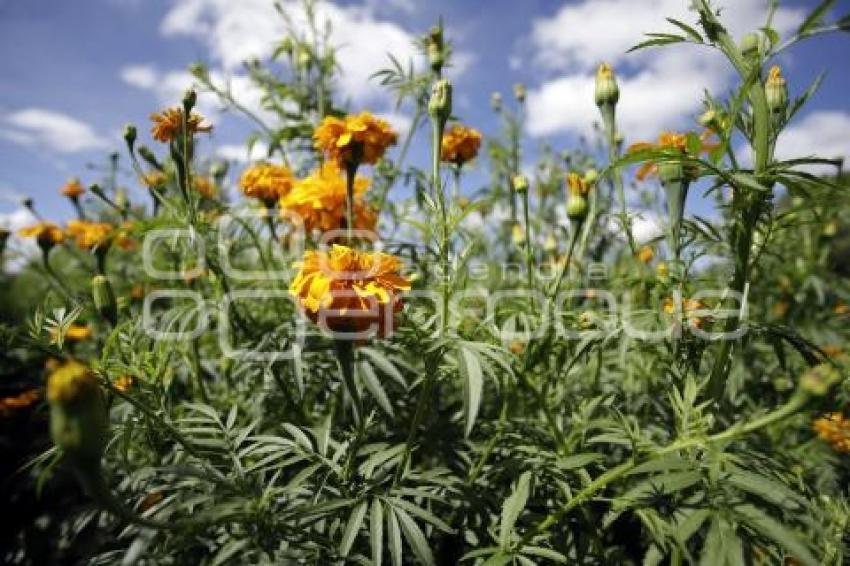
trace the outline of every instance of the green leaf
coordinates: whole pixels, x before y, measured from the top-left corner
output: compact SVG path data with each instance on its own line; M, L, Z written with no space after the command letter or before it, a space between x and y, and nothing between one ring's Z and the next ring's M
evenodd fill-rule
M666 20L677 27L681 30L685 32L691 39L697 43L703 43L704 41L701 35L693 27L689 26L678 20L667 17Z
M834 4L836 0L824 0L810 13L797 30L797 35L801 36L805 36L821 25L823 18L829 10Z
M392 419L394 415L393 409L390 401L383 387L371 366L368 362L360 362L357 366L359 370L359 374L366 388L376 401L383 411L387 413Z
M753 505L746 504L736 506L733 511L748 525L755 530L792 554L798 560L807 565L815 566L819 563L812 554L805 542L795 532L788 528Z
M402 566L403 562L403 553L402 540L397 517L395 512L392 507L388 507L387 511L388 544L390 551L391 558L393 566Z
M517 520L519 516L525 507L529 496L530 491L531 471L526 471L520 477L512 493L504 502L502 507L499 534L499 543L502 548L508 550L510 542L510 538Z
M758 496L770 503L793 510L799 510L804 504L802 498L785 485L777 481L759 474L735 467L730 472L724 479L734 487Z
M407 384L403 376L396 366L381 352L371 347L360 347L358 352L368 357L372 364L399 384L406 388Z
M715 518L707 534L700 559L700 566L743 566L744 564L741 541L730 524L722 518Z
M367 502L363 501L355 506L350 515L345 527L340 545L339 551L342 556L347 556L353 544L359 530L363 522L367 509Z
M377 497L372 499L370 513L370 540L373 566L381 566L382 562L383 544L383 507L381 502Z
M399 521L405 539L420 562L427 565L431 565L435 564L433 554L421 529L407 512L400 508L394 507L393 510Z
M634 46L627 51L627 53L650 47L667 45L686 41L686 38L682 36L671 36L669 37L658 37L645 41Z
M467 348L460 347L460 368L463 379L463 402L465 422L465 436L468 437L474 425L479 409L481 400L483 385L483 375L480 362L475 353Z

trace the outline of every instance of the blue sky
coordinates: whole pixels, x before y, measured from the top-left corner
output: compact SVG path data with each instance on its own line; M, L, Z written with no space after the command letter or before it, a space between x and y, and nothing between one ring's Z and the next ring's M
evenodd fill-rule
M254 95L241 74L239 62L243 56L266 54L281 29L268 0L0 0L0 222L15 224L25 218L18 203L21 196L32 195L45 216L66 219L73 211L55 192L72 174L89 183L99 180L108 152L123 149L119 133L125 122L137 123L147 144L148 113L178 100L180 92L192 83L184 71L188 64L201 59L222 76L229 76L250 105ZM731 83L731 74L722 59L701 48L677 47L626 57L623 52L647 31L665 30L664 15L674 15L693 22L685 8L688 0L437 0L351 0L325 4L323 10L343 33L341 57L346 73L340 85L356 110L365 106L379 112L394 113L389 97L365 79L382 64L387 49L404 58L413 54L409 41L443 16L460 62L455 74L457 115L488 133L498 128L488 104L491 92L499 90L508 100L512 83L523 81L529 88L529 112L525 144L530 162L541 140L550 140L557 149L566 148L589 129L597 114L591 96L593 68L602 60L612 60L621 78L623 127L630 142L650 136L662 128L692 127L703 87L722 95ZM823 69L829 73L821 91L780 143L780 155L789 156L818 151L827 157L850 156L850 35L844 33L811 39L780 58L793 93L799 92ZM236 116L219 114L208 99L205 103L217 128L204 150L240 160L246 157L239 147L252 127ZM733 34L760 25L765 5L761 0L717 0L726 5ZM783 2L775 25L783 35L794 29L814 0ZM120 181L133 189L136 183L127 170ZM425 137L420 141L415 160L424 158ZM839 12L850 12L848 0L839 0ZM392 118L403 126L406 108ZM234 175L243 166L234 162Z

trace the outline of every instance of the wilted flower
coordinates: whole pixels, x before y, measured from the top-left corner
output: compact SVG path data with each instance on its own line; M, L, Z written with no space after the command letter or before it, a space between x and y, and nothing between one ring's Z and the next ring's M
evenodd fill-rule
M825 415L815 420L812 425L818 437L832 445L835 450L842 452L850 452L850 419L847 419L841 412L834 412Z
M400 274L402 263L398 257L378 252L363 252L341 245L334 245L330 251L306 251L303 260L295 265L300 270L290 287L290 291L310 319L334 331L347 332L362 332L376 327L378 336L386 336L392 333L394 316L402 307L400 292L410 290L411 280Z
M240 186L245 196L259 199L269 207L273 206L275 202L289 194L294 182L294 178L290 169L284 166L267 163L259 163L245 170L240 179Z
M85 187L81 183L78 178L74 177L69 180L65 185L60 188L60 193L68 198L75 199L85 193Z
M183 132L183 109L179 107L172 107L159 112L150 114L150 118L154 124L151 130L153 138L160 142L167 143L176 140ZM204 119L200 114L194 112L190 113L186 124L190 134L194 134L198 132L208 132L212 130L212 125L207 125L202 123Z
M458 124L455 124L444 133L441 144L441 161L451 163L460 166L476 157L480 148L482 137L479 131L469 127Z
M388 146L395 144L397 140L397 134L393 131L388 122L365 111L359 114L342 117L326 116L314 132L314 144L315 148L337 163L342 169L352 164L373 164L382 157Z
M315 229L325 231L340 229L345 222L347 186L345 176L334 162L328 161L305 178L295 182L291 192L279 201L280 207L298 214L303 221L305 229L310 231ZM375 211L368 205L362 196L369 187L370 181L362 176L356 176L354 183L354 229L370 230L374 228L377 218Z

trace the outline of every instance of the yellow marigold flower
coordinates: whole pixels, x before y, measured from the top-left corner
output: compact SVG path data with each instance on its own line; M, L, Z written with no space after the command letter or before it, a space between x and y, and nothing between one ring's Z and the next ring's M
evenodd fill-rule
M70 341L82 341L90 339L92 337L93 333L90 327L86 325L76 324L71 324L68 328L65 334L65 340ZM58 335L57 329L51 329L51 333L54 337Z
M842 452L850 452L850 419L848 419L841 413L835 412L824 415L813 422L813 427L818 437L832 445L835 450Z
M82 220L72 220L68 222L66 229L67 234L75 239L77 246L86 250L108 246L111 242L114 230L113 226L107 223L93 222Z
M339 229L344 226L346 211L347 182L345 176L334 162L327 161L320 168L315 170L307 177L296 182L291 192L279 201L281 208L298 214L304 223L305 229L310 231L315 229L325 231ZM362 197L371 182L366 178L357 175L354 184L354 229L373 230L378 216L368 205Z
M31 226L25 227L19 230L18 234L23 237L34 237L39 245L44 248L49 248L64 241L65 235L63 231L56 225L50 222L40 222Z
M240 186L245 196L261 200L269 207L273 206L274 202L286 196L292 188L294 180L291 170L284 166L267 163L259 163L244 171L240 179Z
M134 377L128 374L124 374L116 378L113 382L113 386L118 390L122 392L126 392L131 388L135 381Z
M684 154L688 152L688 135L685 133L666 131L659 135L657 142L638 142L631 145L627 148L627 153L632 153L647 150L676 150ZM653 161L647 161L640 167L636 173L636 177L641 181L650 176L658 174L658 164ZM700 137L700 153L708 152L716 148L718 144L708 142L708 137L713 133L707 129Z
M472 128L457 124L444 133L441 144L441 161L451 163L460 166L476 157L480 148L482 137L480 132Z
M26 408L35 403L41 396L39 389L34 388L22 392L17 395L1 398L0 399L0 415L6 415L15 410Z
M216 193L216 187L212 180L206 177L194 177L192 180L192 185L195 191L196 191L203 196L211 199L215 197Z
M702 316L698 316L694 313L707 309L707 305L700 300L688 298L683 298L681 304L681 311L691 327L702 328L709 317ZM668 297L662 304L662 309L665 314L670 315L676 314L678 306L672 298Z
M578 173L570 172L567 176L567 184L569 195L573 197L586 196L590 190L590 185Z
M167 176L162 171L154 170L147 173L143 173L140 178L141 183L152 190L154 188L159 189L166 185L168 180Z
M364 111L359 114L346 116L341 118L331 116L325 117L314 133L314 147L336 162L340 167L344 168L351 163L373 164L382 157L388 146L396 143L397 135L391 128L388 122Z
M171 107L159 112L153 113L149 116L153 123L151 131L153 138L160 142L167 143L175 140L182 134L183 126L183 109L179 107ZM202 123L204 119L199 113L191 112L187 120L187 127L190 133L194 134L198 132L210 132L213 126Z
M300 269L289 290L310 319L333 331L346 332L363 332L377 327L377 334L382 337L391 334L394 326L394 314L400 311L402 304L400 292L411 289L410 279L400 274L402 263L398 257L379 252L363 252L341 245L334 245L330 251L306 250L303 260L294 265Z
M72 403L77 399L86 395L92 390L99 392L99 385L95 376L88 367L75 360L68 360L53 371L48 378L47 389L47 399L52 403Z
M646 264L650 263L654 257L654 251L652 247L648 245L645 245L640 248L637 253L638 260L643 263Z
M65 185L60 188L60 193L65 196L69 198L77 198L85 192L85 188L77 178L71 178Z

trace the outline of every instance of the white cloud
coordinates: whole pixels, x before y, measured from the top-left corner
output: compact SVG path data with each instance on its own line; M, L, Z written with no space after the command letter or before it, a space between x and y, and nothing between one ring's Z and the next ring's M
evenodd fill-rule
M268 147L264 144L259 142L254 144L250 149L244 144L226 144L216 147L216 155L223 159L240 163L247 163L267 158L268 154Z
M106 139L98 134L90 125L66 114L41 108L25 108L7 114L0 119L0 136L20 145L47 149L53 152L65 154L91 150L104 149L109 145Z
M121 69L120 74L123 81L132 86L143 89L152 89L157 83L158 74L155 68L151 65L131 65Z
M703 47L671 46L627 54L628 49L642 40L645 31L677 32L664 18L673 17L695 27L695 14L687 10L687 2L679 0L584 0L564 5L553 17L537 19L533 24L531 38L532 62L557 76L529 92L529 132L533 135L547 135L563 132L588 134L599 115L593 101L594 70L601 61L609 62L617 66L621 93L618 114L621 128L630 140L652 138L661 130L680 127L700 111L703 89L718 92L729 86L733 71L720 54ZM760 0L735 0L722 9L722 18L735 38L763 25L767 4ZM774 18L773 26L781 35L792 30L804 15L804 10L780 8Z
M268 0L244 0L237 2L226 0L178 0L163 20L161 30L167 36L185 35L195 37L207 43L215 61L227 72L238 71L245 60L268 57L287 29L286 21L275 9L273 3ZM332 27L332 41L337 48L338 62L343 73L339 79L340 94L362 105L387 97L379 85L369 78L374 72L386 66L388 52L403 62L417 56L413 43L414 36L396 23L378 19L372 6L339 6L329 2L320 2L317 8L317 22L327 21ZM289 0L282 3L283 9L288 16L296 33L304 34L309 28L299 3Z
M839 111L815 111L789 126L780 134L775 152L777 159L789 159L816 156L830 159L837 158L850 159L850 113ZM829 165L807 166L806 170L815 173L835 173L835 167Z

